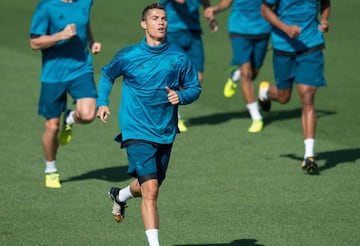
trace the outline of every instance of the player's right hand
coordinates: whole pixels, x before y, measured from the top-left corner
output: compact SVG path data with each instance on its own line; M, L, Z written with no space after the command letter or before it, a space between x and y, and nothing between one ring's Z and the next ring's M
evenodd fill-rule
M289 25L285 31L287 35L291 38L295 38L300 35L301 31L301 28L295 25Z
M76 25L74 24L68 24L63 30L62 32L64 39L69 39L74 36L77 35L76 29Z
M205 18L209 20L210 19L214 19L215 17L215 10L213 6L210 6L205 9L203 14Z

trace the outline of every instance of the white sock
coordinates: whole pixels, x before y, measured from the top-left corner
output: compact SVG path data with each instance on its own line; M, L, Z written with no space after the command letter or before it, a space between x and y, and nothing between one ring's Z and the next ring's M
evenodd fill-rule
M45 161L45 173L52 173L57 172L56 163L56 161L54 160L52 161Z
M130 190L130 185L128 185L128 186L120 190L119 195L119 201L121 202L125 202L129 199L134 197L133 196Z
M238 69L234 71L231 77L232 81L236 82L240 81L241 75L241 73L239 69Z
M247 104L246 106L251 116L252 120L262 120L262 116L261 116L258 106L258 104L255 100L255 102Z
M150 246L159 246L160 244L159 245L158 232L160 230L156 229L149 229L145 231L149 245Z
M304 142L305 148L305 152L304 159L308 157L314 157L314 144L315 140L311 138L307 138L309 139L305 139Z
M260 88L259 93L259 98L263 100L267 100L269 98L267 92L268 94L268 91L270 87L266 87L268 88Z
M67 116L65 122L66 120L66 124L71 125L75 123L74 117L73 116L75 112L76 111L71 111Z

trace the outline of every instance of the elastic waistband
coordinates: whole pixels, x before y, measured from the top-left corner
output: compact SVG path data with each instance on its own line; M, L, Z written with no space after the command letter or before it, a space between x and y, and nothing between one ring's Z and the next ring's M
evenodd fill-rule
M293 57L302 55L310 53L316 51L321 50L325 48L325 44L321 44L310 48L305 49L305 50L293 52L287 52L279 50L273 49L274 53L274 54L284 56L291 56Z

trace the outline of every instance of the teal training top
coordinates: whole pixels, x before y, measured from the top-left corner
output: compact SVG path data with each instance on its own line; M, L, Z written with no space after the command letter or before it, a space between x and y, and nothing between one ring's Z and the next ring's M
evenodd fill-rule
M274 9L275 12L281 21L288 25L296 25L301 28L301 32L299 36L293 39L289 38L287 34L274 27L272 34L272 45L275 50L292 53L305 51L311 48L323 45L324 41L323 33L319 29L319 23L318 19L320 0L308 0L304 1L294 0L263 0L264 4Z
M93 72L92 57L88 48L87 29L90 17L90 10L94 0L87 0L75 1L68 3L58 0L41 0L38 4L33 15L30 31L30 36L52 35L64 29L69 24L76 24L77 35L67 40L60 41L53 46L46 49L42 49L42 70L40 78L41 82L65 82L76 78L86 73Z
M176 32L182 30L187 30L199 32L202 32L199 15L199 8L201 4L199 0L188 0L184 2L186 3L180 4L172 0L160 0L160 2L165 8L167 14L168 24L168 32Z
M233 1L228 21L228 29L230 33L245 35L260 35L269 34L271 30L271 26L262 16L260 11L262 0L235 0Z
M113 58L110 63L102 68L98 89L98 94L97 107L109 105L109 96L115 80L121 76L123 77L121 98L119 114L119 125L122 135L122 140L125 141L130 139L145 140L161 144L169 144L174 141L177 130L177 113L178 107L173 105L168 101L166 87L170 88L178 93L180 100L180 104L188 104L196 100L199 96L201 92L201 88L194 65L181 48L173 44L166 42L158 46L149 46L144 38L141 43L121 49Z

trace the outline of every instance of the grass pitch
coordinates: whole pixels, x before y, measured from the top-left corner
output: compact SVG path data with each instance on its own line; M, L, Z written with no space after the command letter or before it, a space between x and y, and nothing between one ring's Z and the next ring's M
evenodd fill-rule
M226 28L227 12L218 16L220 28L219 33L210 33L204 23L204 40L206 52L205 77L202 97L195 104L181 108L181 112L189 127L189 132L179 135L175 144L167 178L160 192L159 209L161 222L160 237L162 245L193 246L290 246L314 245L319 246L359 245L360 211L360 180L359 103L359 91L358 64L360 35L356 27L360 3L356 0L347 0L340 2L333 1L330 31L326 36L327 47L325 51L327 87L320 89L316 99L318 119L316 142L317 161L320 169L320 176L306 176L300 170L300 163L303 153L303 144L300 121L301 110L296 89L290 103L286 105L273 104L272 112L265 114L265 128L261 134L247 134L250 121L240 93L230 99L225 99L222 94L231 52ZM106 191L113 185L123 186L128 183L126 154L111 140L118 131L116 114L120 91L118 82L111 96L112 115L106 126L97 120L89 126L75 126L73 143L58 150L58 166L63 182L63 189L51 190L44 188L44 169L41 146L43 119L36 115L39 89L40 53L30 50L28 33L32 12L37 1L29 0L21 2L2 1L0 20L3 35L0 41L1 102L0 175L0 245L126 245L130 246L147 245L140 215L140 200L129 201L125 221L121 224L114 223L111 213L111 203ZM95 37L104 44L102 52L94 58L97 79L101 67L110 61L116 51L127 44L139 42L143 34L139 24L141 10L149 1L120 1L108 0L94 2L92 24ZM271 65L271 50L258 79L274 82Z

